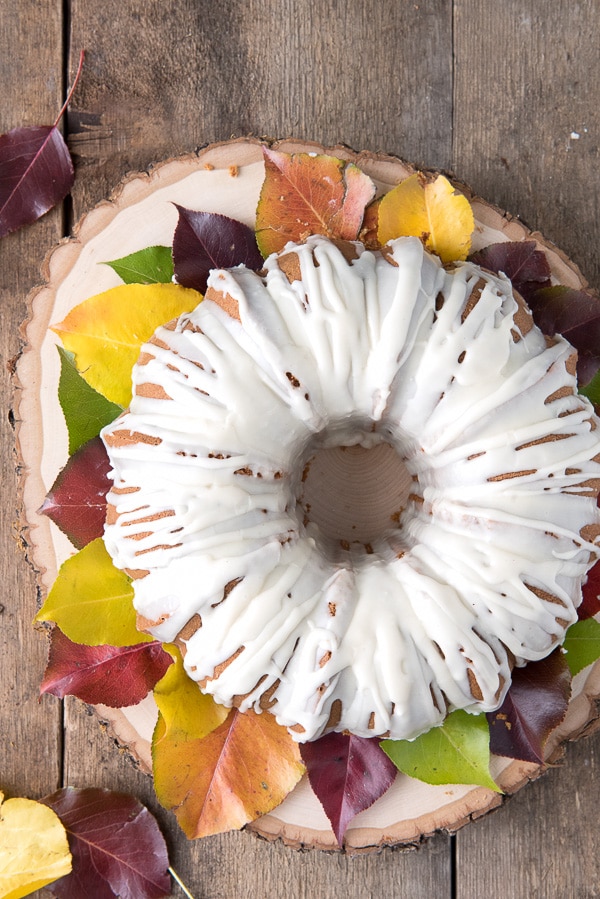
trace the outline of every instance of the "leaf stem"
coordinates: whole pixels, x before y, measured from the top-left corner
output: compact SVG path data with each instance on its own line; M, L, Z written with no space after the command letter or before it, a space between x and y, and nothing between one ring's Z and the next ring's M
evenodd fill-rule
M180 878L171 866L168 870L172 877L176 882L184 893L188 899L194 899L194 898Z
M78 66L75 78L64 103L54 123L53 127L56 128L64 114L71 100L81 75L85 55L85 51L81 49Z

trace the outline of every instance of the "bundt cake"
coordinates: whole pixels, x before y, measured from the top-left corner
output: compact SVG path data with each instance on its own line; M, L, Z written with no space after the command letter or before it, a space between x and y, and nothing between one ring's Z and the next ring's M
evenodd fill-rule
M466 262L444 267L416 238L400 238L373 252L357 244L314 236L270 256L259 274L242 267L212 271L204 301L192 312L160 328L144 347L134 371L131 408L102 432L114 473L104 539L115 564L132 575L140 625L161 640L180 643L189 675L221 704L268 710L301 741L313 740L329 729L408 740L440 723L451 709L482 711L498 708L509 686L513 667L548 655L576 619L582 580L597 557L600 432L590 402L577 394L574 351L562 337L545 338L508 280ZM349 462L335 482L330 454Z

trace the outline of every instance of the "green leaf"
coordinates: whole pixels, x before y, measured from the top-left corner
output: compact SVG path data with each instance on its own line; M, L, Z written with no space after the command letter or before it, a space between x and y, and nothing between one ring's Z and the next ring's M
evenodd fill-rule
M154 283L170 283L174 272L171 248L167 246L152 246L116 260L104 263L112 268L126 284L137 283L143 284Z
M573 676L597 660L600 656L600 623L593 618L579 621L569 628L563 645L566 652L566 661Z
M400 741L382 740L381 747L400 771L429 784L476 784L500 792L489 772L489 727L485 715L471 715L462 710L457 710L448 716L443 725L434 728L412 741Z
M60 569L56 580L35 620L39 622L51 621L57 624L65 635L74 642L91 646L103 645L128 646L152 640L150 636L142 633L136 629L136 615L133 605L133 591L130 578L114 566L101 538L97 538L76 554L65 561Z
M600 407L600 372L599 370L589 383L584 386L578 386L578 392L588 398L596 408Z
M108 400L88 384L76 369L74 361L74 354L57 347L61 360L61 368L58 391L58 397L66 422L69 440L69 454L71 455L91 439L97 436L102 428L116 419L122 411L122 407Z

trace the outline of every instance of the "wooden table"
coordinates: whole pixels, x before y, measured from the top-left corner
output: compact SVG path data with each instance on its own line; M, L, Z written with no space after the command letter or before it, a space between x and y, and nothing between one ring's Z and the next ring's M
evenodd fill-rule
M0 788L9 796L42 797L62 784L109 787L135 794L156 813L168 841L172 863L197 899L330 899L335 896L428 899L583 899L600 895L598 804L600 797L600 733L569 746L564 763L508 801L497 812L451 836L439 834L417 850L358 857L296 852L240 832L188 844L171 817L157 807L150 783L114 745L79 701L38 700L38 686L45 662L45 640L30 627L38 596L18 521L10 366L20 347L19 325L26 315L26 293L37 283L44 254L94 204L105 197L126 173L216 140L245 135L301 138L396 154L420 164L450 169L488 200L521 216L568 252L594 286L600 286L599 158L600 124L600 6L593 0L502 0L501 4L482 0L245 0L101 0L20 0L0 4L0 133L19 125L52 123L83 47L86 53L85 69L64 124L77 169L73 198L32 226L0 241L2 374L2 594L0 598Z

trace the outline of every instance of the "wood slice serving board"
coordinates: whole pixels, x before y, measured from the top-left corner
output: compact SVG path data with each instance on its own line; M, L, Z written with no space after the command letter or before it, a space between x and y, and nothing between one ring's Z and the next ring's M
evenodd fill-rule
M166 161L148 173L129 177L111 198L83 217L74 236L49 253L45 266L46 285L32 294L30 316L24 327L25 348L17 367L20 398L18 442L23 468L22 495L31 551L44 593L50 588L63 561L75 552L68 540L39 509L51 485L68 458L67 431L58 400L59 359L55 347L57 339L48 327L63 320L73 307L89 297L122 283L112 268L104 264L152 245L171 245L177 219L176 204L203 211L220 213L254 226L256 208L264 173L261 142L248 139L209 146L198 154ZM379 801L356 817L346 833L345 850L351 852L372 851L386 845L414 844L439 829L452 831L500 804L502 796L487 789L465 785L429 786L399 773L393 786ZM278 808L249 826L267 839L280 839L292 846L332 850L339 848L328 821L306 777ZM586 286L579 271L557 250L517 221L473 196L462 186L472 203L476 223L473 250L501 241L533 239L544 246L555 282L574 287ZM594 699L600 695L600 662L574 677L572 698L566 718L547 743L547 763L560 756L562 743L594 728L599 713ZM149 774L151 769L150 743L157 712L151 695L136 707L117 710L97 706L97 713ZM275 146L287 152L326 152L355 162L372 177L382 194L414 171L396 158L353 153L343 147L324 149L315 145L286 141ZM545 766L493 757L491 773L506 794L512 793L545 770Z

